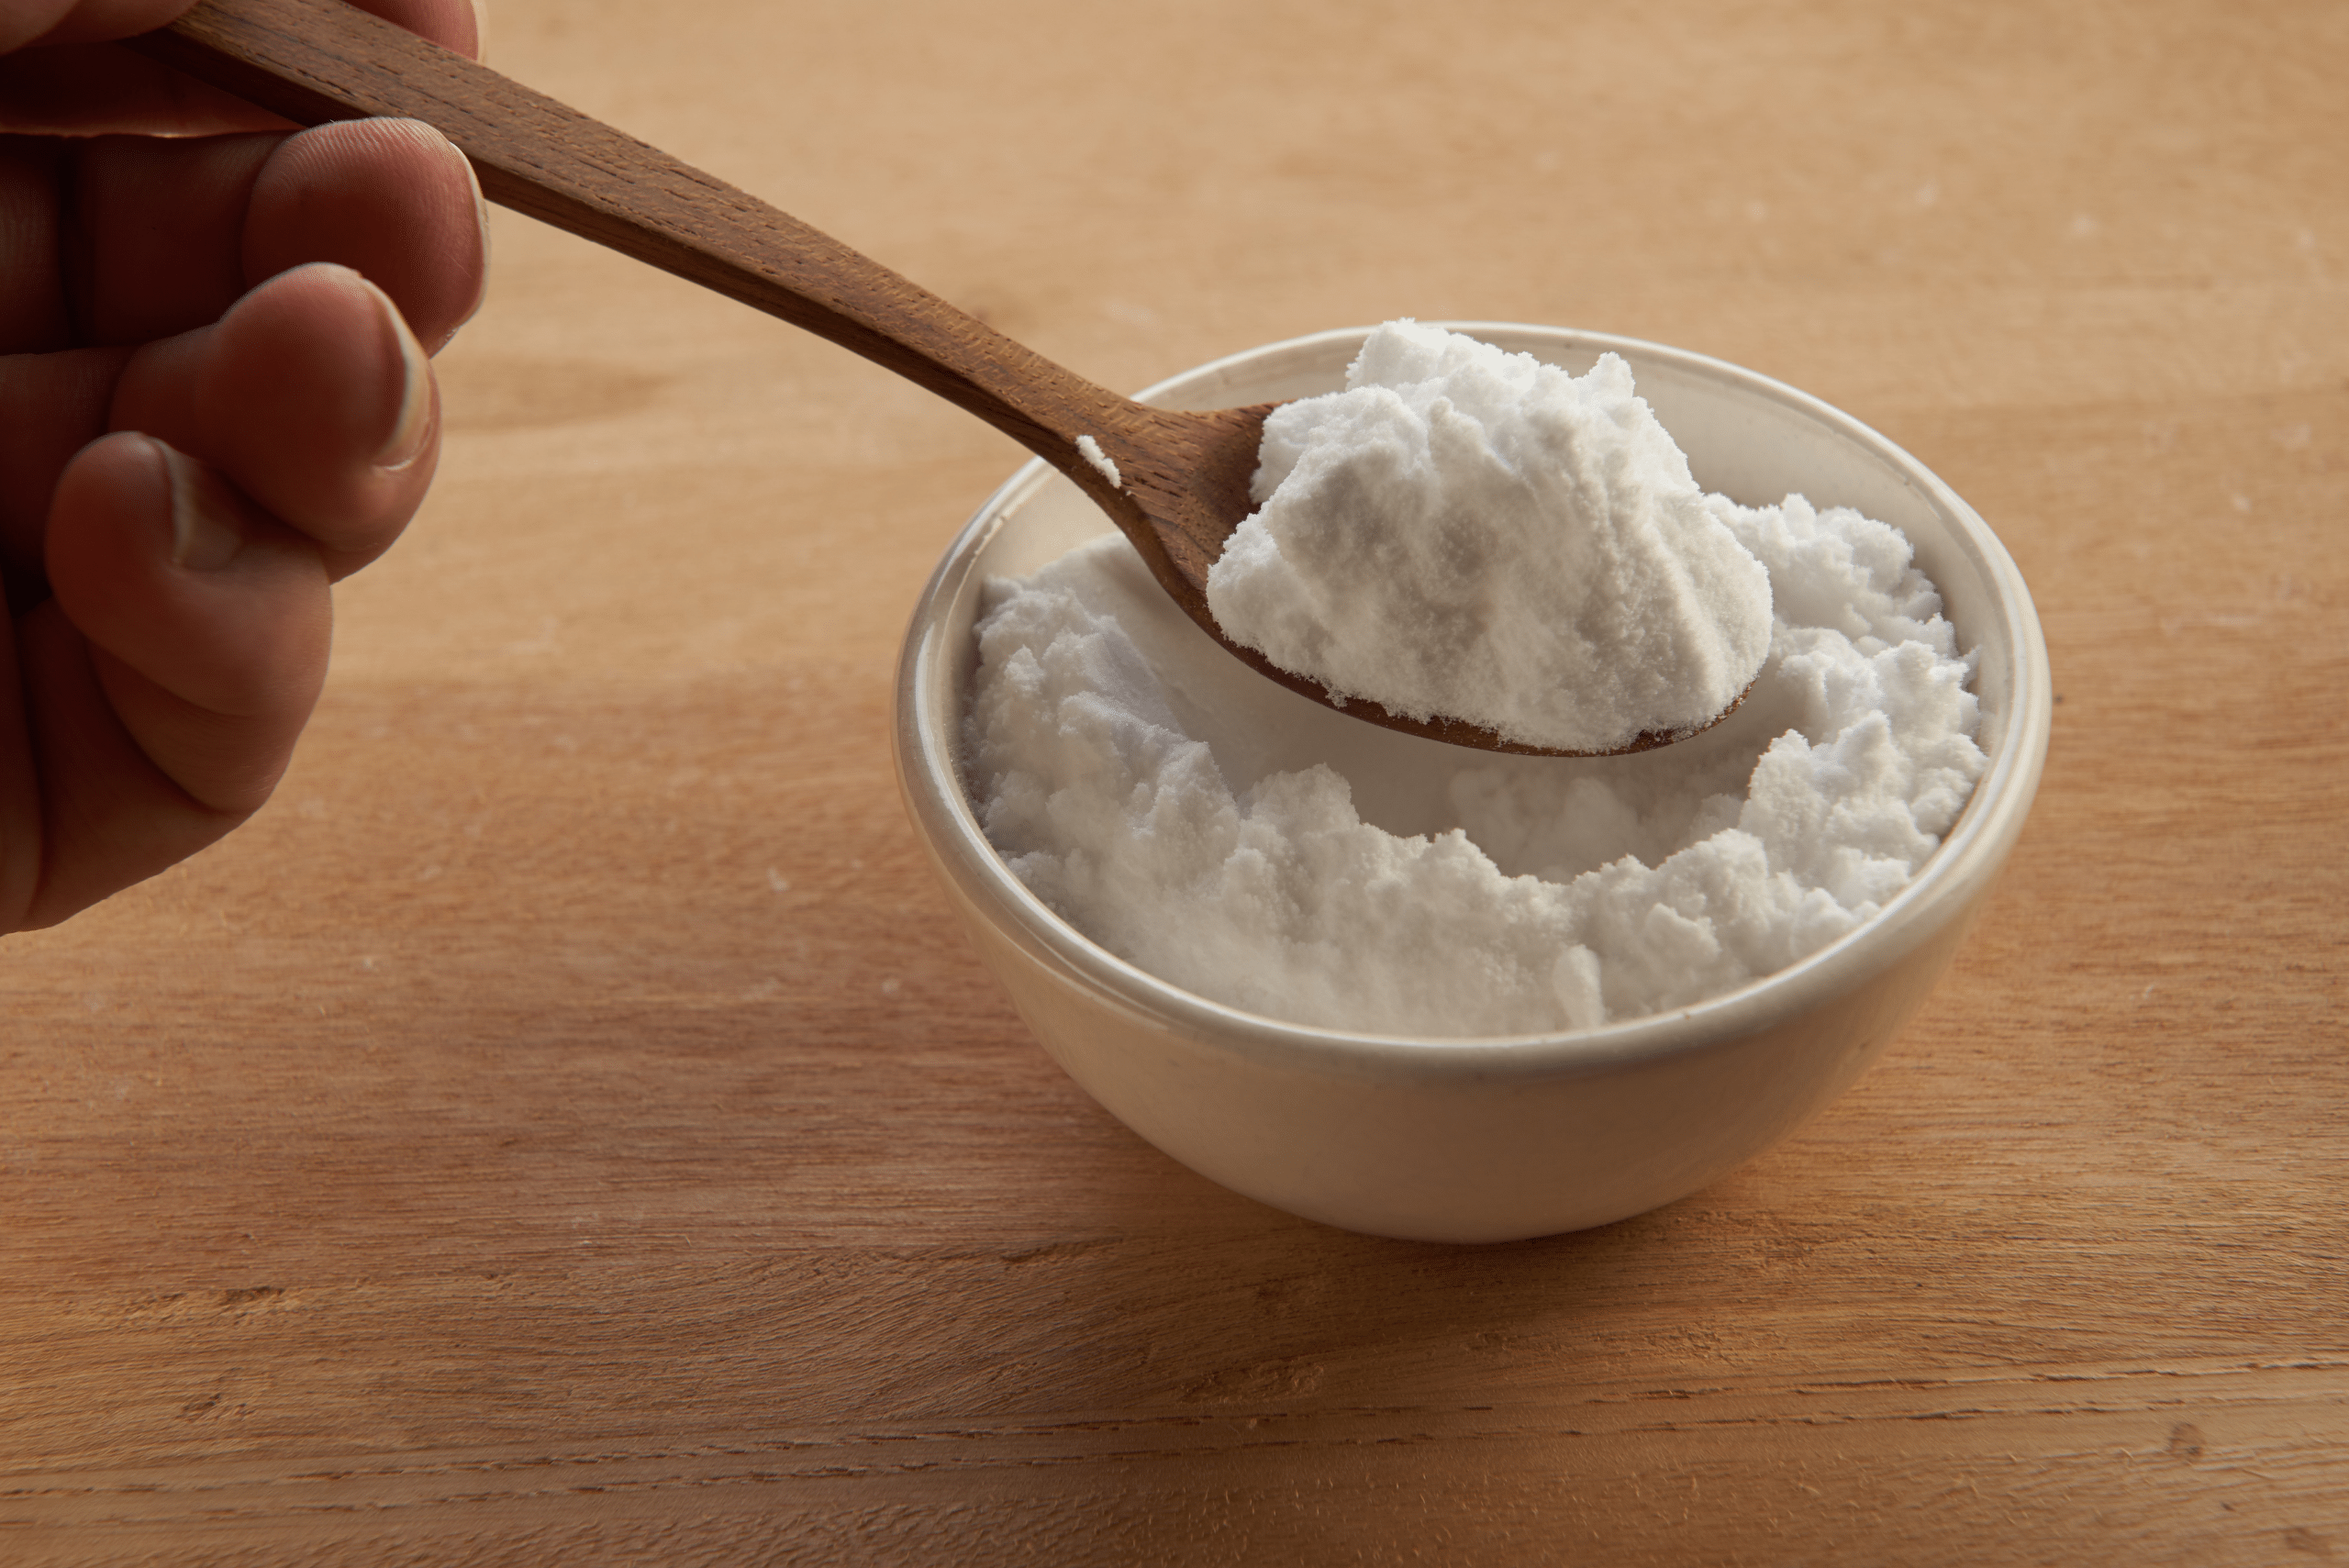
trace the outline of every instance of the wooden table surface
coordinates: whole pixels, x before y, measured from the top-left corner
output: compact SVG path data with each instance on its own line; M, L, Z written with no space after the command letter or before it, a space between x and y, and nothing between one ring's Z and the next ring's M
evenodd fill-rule
M951 531L1022 455L985 428L828 345L504 213L490 304L442 361L449 441L436 494L400 550L340 591L336 673L277 800L227 844L60 929L0 945L0 1562L173 1563L912 1562L2304 1563L2349 1560L2349 6L2328 3L1643 5L863 0L854 6L496 0L493 62L840 235L1097 381L1130 387L1246 345L1399 315L1574 324L1704 350L1825 396L1916 451L1993 522L2038 595L2062 702L2033 820L1955 969L1881 1064L1818 1123L1708 1192L1607 1229L1484 1250L1392 1243L1292 1220L1176 1167L1099 1111L1036 1050L953 925L899 810L885 737L896 639Z

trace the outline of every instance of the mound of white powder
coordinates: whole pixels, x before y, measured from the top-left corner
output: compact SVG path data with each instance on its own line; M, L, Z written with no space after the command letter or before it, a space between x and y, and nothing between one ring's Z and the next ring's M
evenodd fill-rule
M981 661L965 734L967 781L989 839L1030 888L1094 941L1179 987L1246 1010L1295 1022L1376 1034L1475 1037L1584 1029L1700 1001L1788 965L1856 927L1909 879L1954 819L1982 768L1971 667L1901 534L1847 509L1816 510L1799 495L1758 510L1709 497L1704 508L1766 568L1775 611L1765 662L1744 706L1717 728L1658 751L1586 761L1478 755L1352 720L1260 678L1214 644L1174 607L1119 535L1106 536L1024 579L990 583L977 634Z
M1680 735L1713 721L1746 690L1770 648L1771 585L1763 567L1709 509L1681 451L1635 392L1629 366L1609 353L1583 377L1442 329L1399 320L1375 329L1349 370L1345 390L1285 404L1269 416L1252 494L1261 509L1241 522L1207 578L1208 605L1226 635L1344 697L1367 697L1412 718L1453 717L1545 750L1598 753L1620 750L1646 733Z

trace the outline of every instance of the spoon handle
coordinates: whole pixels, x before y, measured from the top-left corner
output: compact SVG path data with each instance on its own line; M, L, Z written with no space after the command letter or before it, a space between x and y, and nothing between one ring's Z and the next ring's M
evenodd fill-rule
M430 123L470 158L487 198L783 318L894 371L984 419L1063 470L1085 470L1072 446L1075 437L1127 424L1135 406L1061 368L825 234L722 182L480 64L340 0L206 0L169 28L132 41L143 53L300 124L387 115Z

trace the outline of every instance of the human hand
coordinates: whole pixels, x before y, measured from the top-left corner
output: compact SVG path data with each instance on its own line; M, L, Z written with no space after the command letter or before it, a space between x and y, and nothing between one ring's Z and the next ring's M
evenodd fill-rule
M193 0L0 0L0 573L7 620L0 646L0 933L50 925L212 843L261 806L281 775L325 677L332 584L387 550L419 504L438 460L439 403L429 358L479 306L486 260L484 213L469 165L437 132L412 120L358 120L302 131L106 42L168 23ZM478 54L479 20L470 0L365 0L365 7L467 54Z

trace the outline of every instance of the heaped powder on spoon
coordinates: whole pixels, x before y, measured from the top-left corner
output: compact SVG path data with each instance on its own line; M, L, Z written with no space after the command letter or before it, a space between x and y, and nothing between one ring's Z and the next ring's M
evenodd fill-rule
M1460 335L1403 320L1378 328L1348 371L1346 390L1285 404L1269 415L1252 495L1261 508L1240 525L1207 578L1208 605L1225 634L1344 697L1366 697L1411 718L1456 717L1541 749L1595 753L1619 751L1646 734L1684 735L1715 720L1743 694L1769 650L1770 582L1761 564L1707 507L1683 454L1635 392L1629 366L1610 353L1582 377Z
M1369 726L1282 690L1236 662L1182 615L1119 535L1105 535L1026 578L990 583L977 631L980 662L966 733L968 780L989 840L1046 904L1106 949L1186 990L1273 1018L1376 1034L1474 1038L1587 1028L1703 1000L1787 966L1854 929L1908 882L1950 827L1983 769L1971 667L1900 533L1846 508L1816 509L1798 495L1762 509L1704 496L1702 508L1766 570L1774 610L1765 660L1744 705L1720 726L1674 746L1630 756L1571 760L1481 755Z

